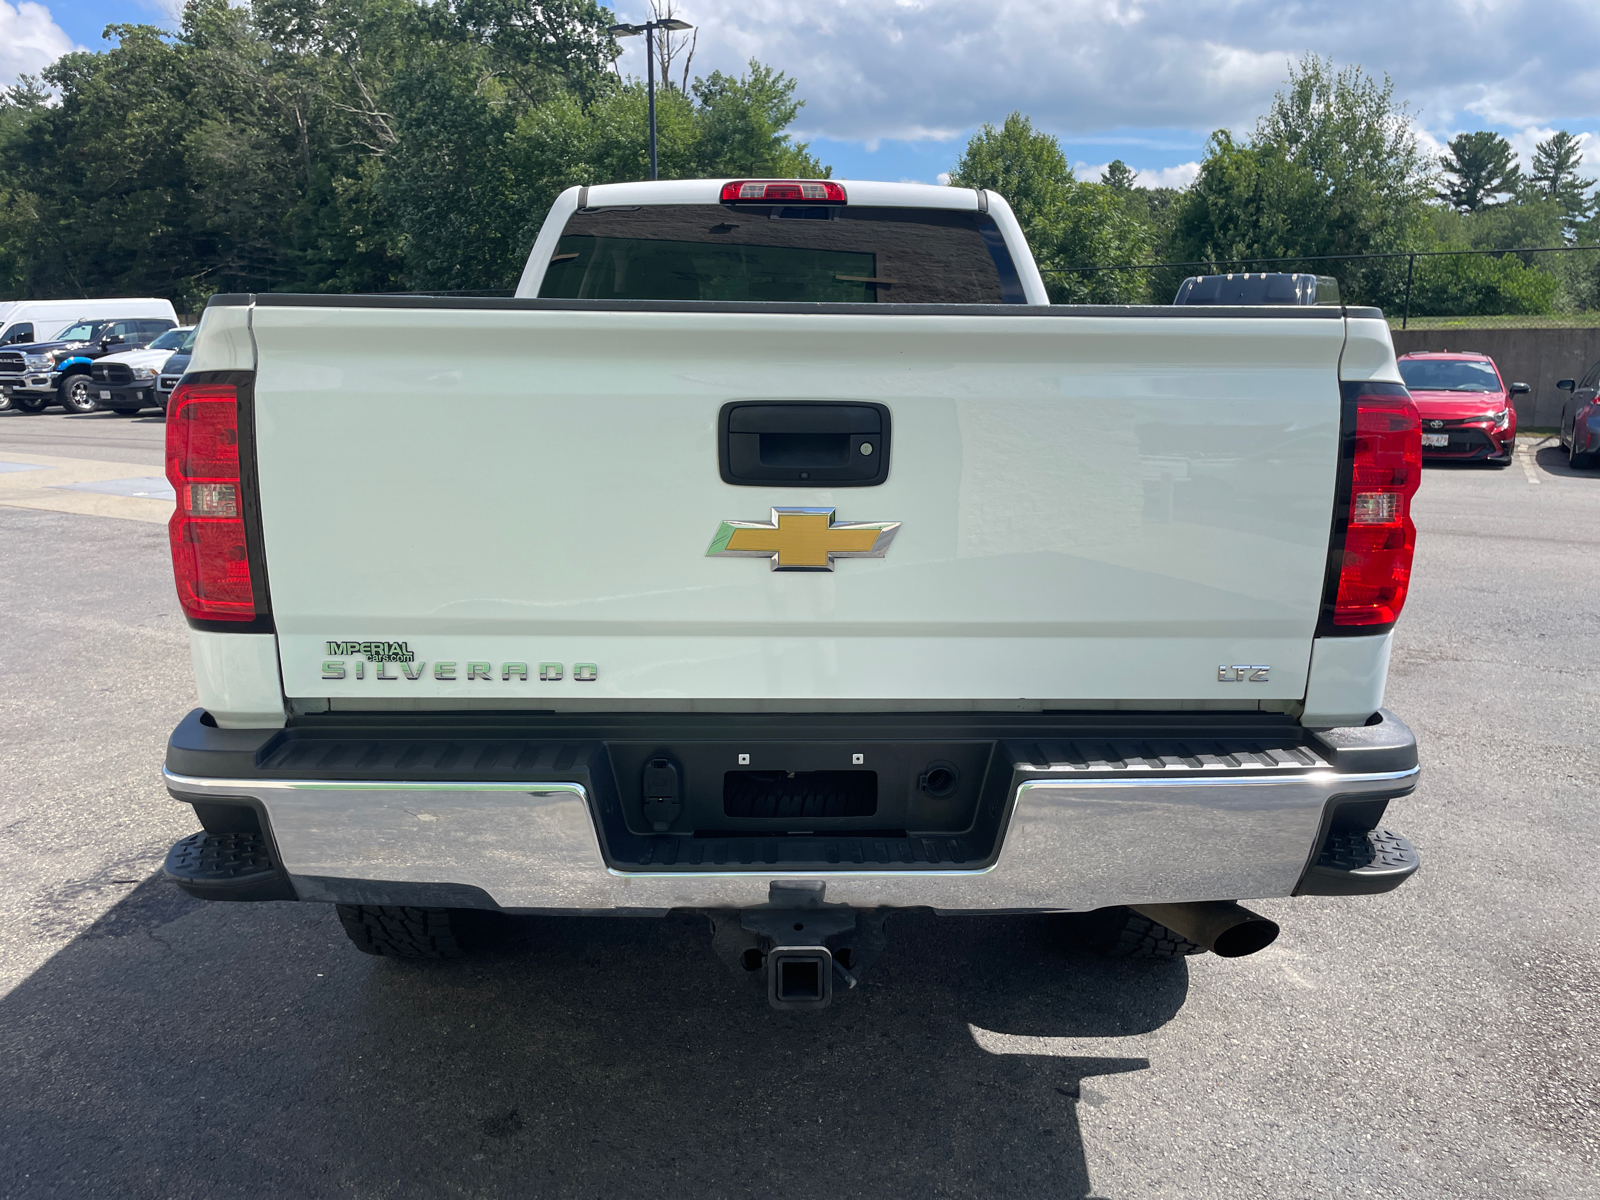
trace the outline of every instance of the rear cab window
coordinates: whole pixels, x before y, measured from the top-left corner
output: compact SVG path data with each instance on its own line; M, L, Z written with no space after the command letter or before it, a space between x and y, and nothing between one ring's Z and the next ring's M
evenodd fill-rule
M561 298L749 302L996 304L1026 302L1018 274L996 222L988 214L940 209L883 207L684 204L580 209L568 220L539 290L540 296Z

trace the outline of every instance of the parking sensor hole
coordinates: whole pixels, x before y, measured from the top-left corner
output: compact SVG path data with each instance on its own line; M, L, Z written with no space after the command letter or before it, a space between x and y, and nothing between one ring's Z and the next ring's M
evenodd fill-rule
M956 792L959 779L959 772L951 763L935 762L927 767L920 780L921 788L928 796L938 799L947 798Z

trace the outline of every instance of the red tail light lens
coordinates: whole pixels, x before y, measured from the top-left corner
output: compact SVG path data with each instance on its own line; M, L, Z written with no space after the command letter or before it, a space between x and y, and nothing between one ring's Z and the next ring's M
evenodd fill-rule
M166 474L177 495L177 509L168 525L174 575L180 602L187 617L210 620L249 621L256 617L254 582L248 553L240 493L239 428L237 390L230 384L188 384L177 387L169 401L166 434Z
M847 200L845 189L839 184L831 181L755 181L733 181L723 185L720 198L722 202L805 204L805 203L846 204Z
M1398 389L1371 394L1365 391L1357 394L1352 485L1333 616L1335 626L1389 625L1396 620L1404 604L1408 588L1415 543L1415 528L1409 508L1421 477L1421 432L1418 411L1407 393Z

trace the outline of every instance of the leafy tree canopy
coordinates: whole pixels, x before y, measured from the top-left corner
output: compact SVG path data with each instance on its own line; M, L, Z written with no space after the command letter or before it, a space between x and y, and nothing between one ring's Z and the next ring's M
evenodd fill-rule
M1125 192L1133 189L1137 176L1137 172L1133 171L1126 163L1119 159L1115 159L1106 166L1101 181L1104 185L1114 190Z
M1527 182L1532 193L1556 202L1562 207L1569 225L1574 225L1586 219L1594 210L1594 202L1588 194L1595 185L1597 179L1580 177L1579 170L1583 161L1581 141L1563 129L1536 145Z
M1074 270L1078 268L1117 268L1144 261L1152 246L1147 225L1130 212L1113 187L1077 180L1056 138L1034 129L1027 117L1013 112L999 128L986 124L973 136L951 174L952 185L993 190L1005 198L1018 218L1054 302L1117 302L1144 299L1146 282L1141 272L1111 269Z
M1178 201L1169 252L1174 260L1210 263L1220 269L1315 270L1323 256L1382 254L1404 248L1419 238L1425 225L1423 202L1433 187L1429 167L1418 145L1407 107L1394 101L1391 81L1376 81L1354 66L1337 71L1331 62L1309 54L1290 69L1290 78L1248 139L1239 142L1225 130L1212 136L1195 184ZM1403 284L1404 266L1389 260L1351 260L1340 264L1342 294L1358 302L1387 302ZM1173 287L1184 272L1174 271L1162 282Z
M610 12L592 0L247 0L189 0L176 36L149 26L112 26L113 48L70 54L0 98L0 295L162 294L191 309L213 291L487 289L512 287L549 201L567 183L638 179L648 175L643 88L616 76ZM715 73L689 89L660 91L664 175L828 173L786 130L800 107L793 80L754 62L739 78Z
M1522 185L1520 169L1516 163L1514 149L1504 137L1489 131L1457 134L1448 144L1448 151L1440 157L1440 166L1447 177L1444 188L1438 195L1462 212L1476 212L1501 202L1500 198L1514 195Z

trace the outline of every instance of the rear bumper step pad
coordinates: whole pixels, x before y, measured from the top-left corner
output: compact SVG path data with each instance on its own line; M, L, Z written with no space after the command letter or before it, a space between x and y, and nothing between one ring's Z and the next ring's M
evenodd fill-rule
M1420 854L1407 839L1389 830L1376 828L1369 830L1334 830L1328 834L1319 856L1307 873L1298 890L1298 895L1339 896L1377 894L1393 890L1410 878L1421 866Z
M286 875L274 860L266 839L259 833L213 833L201 831L181 840L170 849L164 864L164 873L187 893L201 899L239 901L293 900L298 899Z

